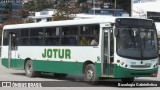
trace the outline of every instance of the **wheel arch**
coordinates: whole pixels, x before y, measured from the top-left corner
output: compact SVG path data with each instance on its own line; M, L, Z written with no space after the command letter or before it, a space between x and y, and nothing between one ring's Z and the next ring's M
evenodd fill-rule
M85 69L85 67L89 64L95 64L90 60L86 60L83 64L82 72L84 75Z
M25 65L28 60L31 60L31 58L27 57L24 61L24 68L25 70Z

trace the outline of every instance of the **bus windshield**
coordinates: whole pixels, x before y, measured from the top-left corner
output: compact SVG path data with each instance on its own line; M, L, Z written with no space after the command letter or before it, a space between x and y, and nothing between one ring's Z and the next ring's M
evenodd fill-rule
M130 58L145 59L155 58L158 57L157 50L158 52L157 45L156 30L152 28L134 28L128 27L130 28L126 27L128 28L125 27L121 27L123 28L118 28L118 31L119 33L117 37L117 54L121 56Z

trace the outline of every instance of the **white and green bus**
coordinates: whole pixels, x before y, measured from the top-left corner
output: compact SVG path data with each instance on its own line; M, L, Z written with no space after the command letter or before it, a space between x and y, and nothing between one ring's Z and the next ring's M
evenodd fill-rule
M2 65L8 68L25 70L26 76L33 77L43 72L54 73L55 76L65 76L68 74L85 74L85 80L92 82L97 81L101 77L119 78L124 82L132 82L134 79L134 77L156 77L158 72L158 64L159 60L158 53L157 33L155 25L153 21L148 19L129 18L125 18L105 17L107 18L87 19L73 20L69 20L49 22L38 23L22 24L8 25L3 27L2 44L2 51L1 53ZM98 38L95 42L98 44L91 44L92 40Z

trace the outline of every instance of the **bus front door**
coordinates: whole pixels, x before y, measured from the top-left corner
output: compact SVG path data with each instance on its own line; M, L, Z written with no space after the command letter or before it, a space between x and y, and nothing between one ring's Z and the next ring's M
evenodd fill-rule
M107 75L108 77L112 77L113 75L113 67L114 69L113 60L114 60L113 57L113 45L114 47L113 41L114 43L113 38L113 30L110 28L103 28L103 37L102 41L103 39L102 50L103 53L102 56L103 54L102 59L102 69L103 75Z
M14 68L16 63L14 60L16 60L17 56L17 37L15 33L9 33L9 41L8 54L8 68Z

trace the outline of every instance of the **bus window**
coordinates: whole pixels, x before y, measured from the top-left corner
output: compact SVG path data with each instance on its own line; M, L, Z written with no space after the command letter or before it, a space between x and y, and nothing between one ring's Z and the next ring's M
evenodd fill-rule
M51 36L58 36L59 34L59 30L60 29L56 28L48 27L50 28L45 28L45 35L46 37Z
M29 45L29 38L28 37L26 38L20 38L20 43L19 41L20 45L25 46Z
M54 45L52 46L56 45L60 45L60 41L59 32L59 28L57 27L58 28L54 27L47 27L49 28L45 28L45 33L44 37L45 35L44 40L44 45L50 46Z
M72 46L73 45L77 45L78 39L76 36L69 36L67 37L61 37L61 45L67 45Z
M30 39L30 45L34 45L32 46L37 45L38 46L43 45L43 38L35 37L31 38Z
M110 29L111 31L110 44L110 56L113 56L114 52L114 42L113 33L113 29Z
M21 32L21 37L28 37L29 35L29 29L22 29Z
M9 36L9 34L8 30L5 30L4 32L3 41L3 45L8 45L9 44L8 40Z
M82 46L86 46L93 45L92 43L91 45L92 40L95 39L96 36L99 40L99 25L84 25L86 26L81 26L80 29L80 37L79 44ZM98 41L98 40L97 39L97 41ZM98 44L97 43L97 45L98 45ZM94 45L94 46L95 46L96 45Z
M78 26L70 26L68 27L62 27L62 34L61 41L61 45L66 45L70 46L74 45L78 45L78 37L77 39L78 33Z
M62 35L78 35L78 26L71 26L69 27L62 27Z
M42 28L36 28L34 29L30 29L30 45L34 45L32 46L36 45L40 46L44 44L43 43L44 29Z
M44 45L50 46L55 45L60 45L60 41L59 37L45 37L44 40Z
M104 42L103 40L104 44L104 55L107 56L108 54L108 32L107 29L108 28L104 28L104 31L106 29L106 31L104 33ZM108 30L110 30L110 56L113 56L114 52L114 43L113 34L113 30L114 29L110 28Z
M20 32L19 34L19 30L5 30L4 33L3 39L4 37L3 41L3 45L9 45L9 34L13 33L11 34L13 34L13 38L11 39L15 39L14 40L13 44L18 45L19 42L18 41Z
M81 26L80 29L80 35L98 35L99 33L99 25L87 25L85 26Z
M45 36L53 36L53 28L45 28Z
M25 46L29 45L29 29L21 29L20 40L19 44L23 46Z
M80 38L80 45L83 46L89 46L91 42L91 40L95 37L82 36Z
M43 28L36 28L34 29L30 29L30 36L33 37L38 36L42 37L44 33Z
M78 38L76 36L72 36L70 37L69 38L69 45L77 45L78 41Z

